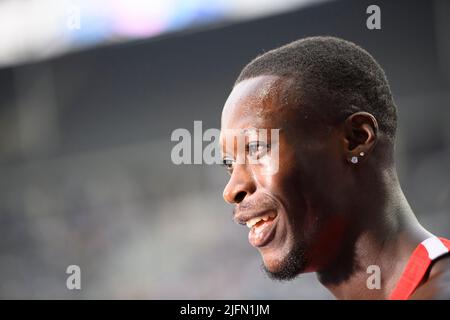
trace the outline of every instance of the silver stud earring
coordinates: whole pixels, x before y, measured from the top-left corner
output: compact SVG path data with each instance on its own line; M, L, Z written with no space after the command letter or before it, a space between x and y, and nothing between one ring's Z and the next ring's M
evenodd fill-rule
M351 162L354 164L358 163L358 157L354 156L351 158Z
M365 155L364 152L360 152L360 156L363 157Z

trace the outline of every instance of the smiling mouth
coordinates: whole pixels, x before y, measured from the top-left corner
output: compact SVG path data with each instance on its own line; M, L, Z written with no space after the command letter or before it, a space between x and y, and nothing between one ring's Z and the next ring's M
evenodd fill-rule
M255 218L250 219L245 223L250 229L248 236L248 239L251 245L258 248L266 246L273 240L275 233L276 225L278 216L276 212L270 211L265 214Z

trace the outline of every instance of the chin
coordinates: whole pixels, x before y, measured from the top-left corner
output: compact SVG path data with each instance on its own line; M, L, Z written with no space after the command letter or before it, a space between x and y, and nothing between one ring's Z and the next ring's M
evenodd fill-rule
M304 248L301 243L289 250L287 254L280 255L280 251L274 250L276 252L268 252L262 253L263 263L263 269L269 277L274 280L285 281L291 280L295 278L302 273L306 272L308 263L307 263L304 252Z
M282 268L283 260L282 260L267 258L264 255L263 258L263 263L264 269L268 272L275 273L279 272Z

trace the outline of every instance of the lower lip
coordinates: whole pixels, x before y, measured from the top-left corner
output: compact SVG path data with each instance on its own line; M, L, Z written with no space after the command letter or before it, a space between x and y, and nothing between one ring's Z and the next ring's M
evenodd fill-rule
M252 246L258 248L266 246L273 240L275 233L276 225L278 216L270 221L266 221L261 225L257 227L255 226L250 229L248 236L249 241Z

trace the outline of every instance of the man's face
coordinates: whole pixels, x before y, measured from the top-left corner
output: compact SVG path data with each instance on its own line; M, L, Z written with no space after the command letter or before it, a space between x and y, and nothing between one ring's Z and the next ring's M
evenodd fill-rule
M343 237L345 223L341 211L343 194L347 188L344 161L339 129L323 125L319 128L314 116L302 111L301 102L296 100L291 89L292 80L275 76L260 76L242 81L235 86L225 104L222 115L221 145L224 159L230 174L230 179L223 192L223 197L228 203L235 204L234 217L236 221L249 226L249 242L257 248L262 256L265 269L273 277L279 279L290 279L303 272L314 271L326 265L337 251ZM236 139L236 128L244 132L244 141L246 148L236 148L237 144L229 144ZM276 142L270 134L270 129L279 129L279 138ZM266 138L255 133L255 129L268 129L268 134ZM258 164L247 161L249 156L255 156L259 158ZM270 152L278 148L279 152L278 157Z

